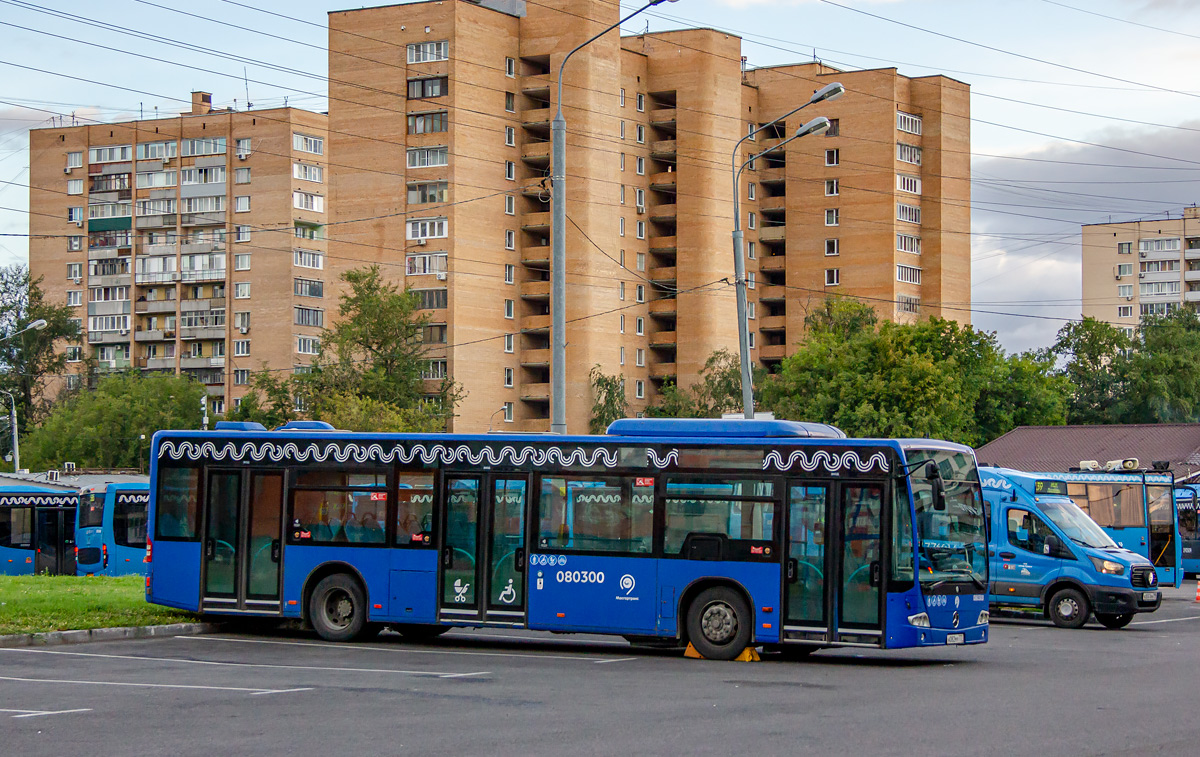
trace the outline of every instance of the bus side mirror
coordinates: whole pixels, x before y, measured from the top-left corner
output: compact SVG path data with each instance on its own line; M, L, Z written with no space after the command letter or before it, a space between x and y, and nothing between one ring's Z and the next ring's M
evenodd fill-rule
M1061 545L1057 536L1050 534L1045 537L1043 548L1043 554L1047 556L1056 557L1060 556L1061 550Z
M933 507L935 511L944 511L946 507L945 487L938 466L930 460L925 467L925 479L930 482L932 488L933 502Z

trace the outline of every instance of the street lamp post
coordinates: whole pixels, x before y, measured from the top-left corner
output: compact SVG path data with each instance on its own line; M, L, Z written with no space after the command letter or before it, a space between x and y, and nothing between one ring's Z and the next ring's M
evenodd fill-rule
M19 438L15 397L10 391L0 389L10 400L10 421L12 437L12 452L14 472L20 471L19 446ZM1 339L0 342L7 341L29 331L45 329L48 325L46 319L36 319L20 330Z
M565 302L566 280L565 197L565 174L566 124L562 109L563 75L567 61L578 51L642 12L664 2L675 2L678 0L653 0L569 51L560 65L558 77L556 112L551 124L552 148L552 220L551 299L552 321L551 400L551 433L566 434L566 306Z
M734 261L742 393L744 418L754 419L753 387L749 353L749 337L747 317L747 286L743 253L743 236L740 225L739 192L741 171L753 161L769 152L776 150L793 140L812 133L821 133L828 129L830 124L827 118L821 117L814 119L803 126L791 137L768 150L759 153L739 165L737 160L742 143L768 128L784 120L810 105L839 97L845 90L843 85L835 82L818 89L807 102L744 136L736 143L732 157L734 225L732 234Z

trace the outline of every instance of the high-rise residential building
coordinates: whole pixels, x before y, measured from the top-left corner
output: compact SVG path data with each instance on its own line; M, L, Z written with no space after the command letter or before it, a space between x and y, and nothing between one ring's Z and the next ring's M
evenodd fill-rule
M708 28L630 36L606 35L572 57L564 78L563 105L567 122L567 415L570 432L585 433L593 402L589 370L623 375L632 411L645 407L668 380L689 386L716 348L738 349L733 281L731 156L736 140L807 101L813 91L835 80L846 85L845 97L807 109L743 146L743 159L768 149L813 116L827 115L834 126L825 136L807 136L761 158L742 175L741 194L753 354L758 365L775 366L801 339L805 314L831 295L865 298L886 318L908 320L933 314L966 322L970 297L969 87L944 76L905 78L892 69L843 72L817 62L744 71L740 38ZM546 431L550 421L550 120L557 104L556 77L566 52L618 19L619 5L611 0L445 0L334 12L329 14L330 146L337 165L331 173L331 258L377 260L393 279L418 291L430 319L431 381L449 375L467 390L452 429Z
M1144 316L1164 315L1186 304L1194 308L1200 301L1200 208L1183 208L1179 217L1146 219L1126 222L1089 224L1082 227L1082 315L1118 326L1131 335Z
M72 305L85 335L82 348L68 348L74 372L90 356L102 371L135 368L192 375L208 386L211 410L219 414L242 397L253 372L263 369L289 371L310 361L330 305L324 235L327 176L326 116L289 107L238 112L212 108L209 93L194 92L190 111L178 116L112 123L40 128L30 132L30 269L52 301Z

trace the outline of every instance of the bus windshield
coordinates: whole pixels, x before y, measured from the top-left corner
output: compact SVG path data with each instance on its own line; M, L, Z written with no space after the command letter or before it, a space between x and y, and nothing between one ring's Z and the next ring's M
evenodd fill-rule
M911 476L918 534L920 542L918 573L923 591L933 591L947 584L966 583L981 591L986 591L988 570L986 521L974 458L967 453L944 451L909 451L907 455L909 464L931 460L937 464L944 482L946 501L945 510L935 510L932 484L919 472Z
M1038 507L1044 515L1063 531L1066 536L1081 546L1098 549L1117 548L1117 544L1077 505L1069 499L1059 499L1057 500L1043 500L1036 503Z
M82 495L80 499L78 521L78 526L81 528L102 526L105 497L105 492L92 492Z

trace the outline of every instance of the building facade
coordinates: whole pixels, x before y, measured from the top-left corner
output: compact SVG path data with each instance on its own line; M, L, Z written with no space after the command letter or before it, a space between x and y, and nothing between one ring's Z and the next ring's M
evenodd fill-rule
M1082 226L1082 314L1117 326L1131 334L1143 317L1165 314L1186 304L1194 308L1200 301L1200 208L1184 208L1180 217L1142 220L1119 223L1091 224Z
M741 136L802 104L817 88L838 80L848 89L841 99L813 107L744 145L743 159L768 149L809 118L824 114L836 124L828 135L803 138L757 160L740 183L754 359L758 365L775 366L801 339L805 315L831 295L864 298L884 317L903 321L934 315L967 322L970 298L969 87L944 76L907 78L890 69L843 73L817 62L744 71L740 38L708 28L631 36L606 35L572 57L565 74L562 104L567 122L567 418L570 432L585 433L593 402L589 371L623 375L632 411L644 409L667 380L690 386L714 349L738 350L731 251L732 150ZM618 19L618 4L603 0L481 0L454 0L334 12L329 14L330 144L337 164L331 179L331 256L341 260L369 258L420 294L432 321L430 380L451 376L467 391L451 427L457 431L550 429L550 121L556 108L556 75L567 51Z
M101 372L135 368L191 375L208 386L211 412L219 415L243 396L254 370L289 371L311 360L332 294L326 286L325 254L326 116L292 108L242 112L212 109L209 93L195 92L190 111L179 116L106 124L35 129L30 134L30 268L51 300L73 306L84 335L83 347L67 349L72 371L79 371L92 358Z

